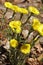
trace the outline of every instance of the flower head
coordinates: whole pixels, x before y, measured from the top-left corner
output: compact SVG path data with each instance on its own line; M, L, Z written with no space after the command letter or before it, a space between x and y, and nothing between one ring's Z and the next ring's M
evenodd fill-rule
M24 8L21 8L15 5L13 5L13 9L15 12L19 12L24 14L28 14L28 10Z
M42 35L43 37L43 24L41 24L39 20L37 18L35 19L34 17L32 25L33 29L39 32L41 36Z
M13 6L10 2L6 2L4 3L5 7L12 9L13 7Z
M20 12L21 13L28 14L28 10L24 9L26 8L19 8L21 9Z
M20 51L25 54L31 53L30 52L30 48L31 48L30 44L23 44L25 45L21 46Z
M13 12L18 12L26 14L28 14L28 10L24 8L20 8L19 6L15 5L13 5L13 4L9 2L5 2L4 4L6 7L11 9L15 11Z
M21 21L11 21L9 24L9 25L14 32L19 33L21 32Z
M10 46L14 48L16 48L18 45L18 41L14 39L11 39L10 42Z
M41 14L40 13L38 9L32 6L29 6L28 10L32 13L33 13L37 15Z
M40 24L40 23L39 19L35 18L33 18L32 22L32 26L34 30L37 30L39 28Z
M43 24L40 24L40 28L39 26L38 31L40 34L41 35L43 36Z

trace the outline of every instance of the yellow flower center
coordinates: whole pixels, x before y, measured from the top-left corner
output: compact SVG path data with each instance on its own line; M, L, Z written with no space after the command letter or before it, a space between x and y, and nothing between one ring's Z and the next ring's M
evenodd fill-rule
M31 53L30 52L30 46L31 48L30 44L23 44L25 45L21 46L20 51L25 54Z
M14 48L16 48L18 45L18 41L14 39L11 39L10 42L10 46Z
M38 31L40 34L41 35L43 36L43 24L41 24L39 20L37 18L35 19L34 17L33 22L33 24L32 25L34 30Z
M43 25L42 23L38 29L38 32L41 33L39 34L43 36Z
M32 25L34 30L37 30L40 25L40 23L39 19L35 18L33 18L32 23L33 21Z
M21 21L11 21L9 24L9 25L14 32L19 33L21 32Z
M33 7L34 6L29 6L28 10L32 13L36 14L37 15L41 14L40 13L37 8Z

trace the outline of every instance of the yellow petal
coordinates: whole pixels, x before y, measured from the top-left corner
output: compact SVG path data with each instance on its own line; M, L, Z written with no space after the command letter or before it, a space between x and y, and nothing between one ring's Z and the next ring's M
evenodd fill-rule
M36 30L39 28L40 24L40 23L39 19L35 18L33 18L32 23L33 29Z
M10 46L14 48L16 48L18 45L18 41L14 39L11 39L10 42Z
M18 28L16 27L21 26L21 21L11 21L9 24L10 27L13 28Z
M13 10L16 12L25 13L23 14L28 14L28 10L24 8L20 8L19 6L13 5Z
M21 33L21 27L20 26L16 29L16 33Z
M24 8L23 9L22 7L20 12L26 14L28 14L28 10Z
M14 32L19 33L21 32L21 21L12 21L9 23L9 27L11 27L11 28Z
M13 5L9 2L6 2L4 3L5 7L12 9Z
M25 54L31 53L30 52L30 48L31 48L30 44L23 44L25 45L21 46L20 51Z
M42 23L38 29L38 32L41 33L39 34L43 36L43 25Z
M14 4L12 9L16 12L20 12L20 8L16 5L15 6Z
M32 13L33 13L37 15L41 14L40 13L38 9L32 6L29 6L28 10Z
M20 8L20 7L16 5L12 5L12 3L8 2L6 2L4 3L5 7L6 7L11 9L15 11L13 12L19 12L24 14L28 14L28 10L24 8Z
M35 19L34 17L33 22L32 26L33 28L33 29L39 32L41 36L42 35L43 37L43 24L41 24L39 20L37 18Z

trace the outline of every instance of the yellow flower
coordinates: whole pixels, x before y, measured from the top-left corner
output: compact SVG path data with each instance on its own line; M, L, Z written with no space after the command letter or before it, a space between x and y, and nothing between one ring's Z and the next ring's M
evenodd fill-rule
M23 14L28 14L28 10L24 8L21 8L15 5L14 4L12 9L16 12L25 13Z
M33 29L36 30L39 28L40 24L40 23L39 19L35 18L33 18L32 23Z
M37 15L41 14L40 13L38 9L32 6L29 6L28 10L32 13L33 13Z
M43 37L43 24L41 24L39 20L36 18L34 18L33 21L32 25L33 29L39 32L41 36L42 35Z
M21 21L11 21L9 24L9 25L14 32L19 33L21 32Z
M18 41L14 39L11 39L10 42L10 46L14 48L16 48L18 45Z
M30 52L30 48L31 48L30 44L23 44L25 45L21 46L20 51L25 54L31 53Z
M21 9L20 12L21 13L28 14L28 10L24 9L26 8L19 8Z
M20 12L20 7L16 6L18 5L13 5L12 10L14 10L16 12Z
M40 24L40 28L39 26L38 31L40 34L41 35L43 36L43 24Z
M13 6L10 2L6 2L4 3L5 7L12 9L13 7Z
M20 33L21 31L21 27L19 27L16 29L16 33Z
M15 11L13 12L18 12L26 14L28 14L28 10L24 8L20 8L19 6L15 5L13 5L9 2L5 2L4 4L6 7L11 9Z

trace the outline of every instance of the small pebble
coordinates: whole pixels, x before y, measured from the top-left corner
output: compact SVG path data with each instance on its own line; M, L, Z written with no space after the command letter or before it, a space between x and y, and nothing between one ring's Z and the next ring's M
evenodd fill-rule
M25 3L16 4L20 7L25 7L25 8L29 6L29 3L27 2L23 2Z
M7 0L0 0L0 3L3 4L5 4L3 3Z
M26 23L23 27L23 29L26 29L30 31L31 27L29 23Z
M21 14L19 13L15 13L14 16L15 21L16 20L20 20Z
M27 21L28 17L29 16L25 14L23 15L21 20L23 24Z
M22 34L25 39L28 35L29 31L27 30L23 30L22 33Z
M34 32L30 33L27 40L29 43L32 42L33 38L33 33Z
M14 0L14 3L17 3L15 4L20 3L26 1L24 0Z
M39 41L42 45L43 43L43 37L40 37Z
M8 19L12 18L13 14L13 11L7 11L5 15L6 18Z
M4 48L8 50L9 48L10 50L10 45L8 40L4 46Z
M6 12L6 8L2 5L0 5L0 10L4 11L2 12L5 13Z
M3 18L3 14L0 14L0 18Z

